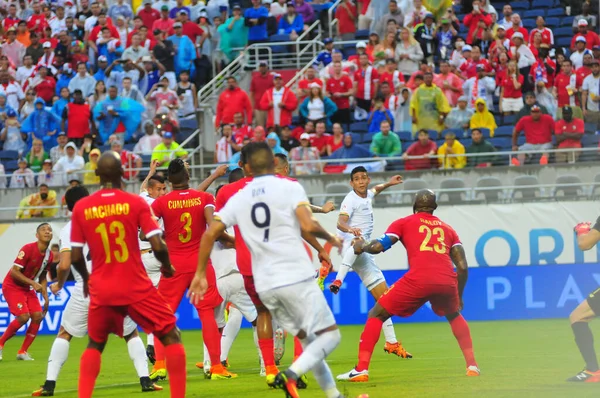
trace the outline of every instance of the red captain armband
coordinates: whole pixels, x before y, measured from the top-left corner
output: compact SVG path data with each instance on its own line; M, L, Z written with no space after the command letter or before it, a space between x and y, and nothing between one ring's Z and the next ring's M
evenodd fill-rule
M577 224L574 228L574 232L575 230L576 234L578 237L585 234L589 233L591 229L591 223L589 222L584 222Z

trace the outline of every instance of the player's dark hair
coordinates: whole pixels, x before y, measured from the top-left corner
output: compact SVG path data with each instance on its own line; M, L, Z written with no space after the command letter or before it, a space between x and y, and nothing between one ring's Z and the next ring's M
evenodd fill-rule
M48 188L50 187L46 184L41 184L37 187L39 188L46 187L44 188Z
M354 168L353 168L350 175L350 180L352 181L355 174L362 172L369 174L364 166L358 166Z
M155 183L164 184L165 182L165 180L163 176L159 175L153 175L148 181L148 186L152 187Z
M230 172L228 179L228 182L231 183L236 182L243 178L244 178L244 173L242 169L240 168L236 168Z
M189 177L186 172L186 169L184 160L177 158L170 162L168 168L168 178L171 183L176 185L185 183Z
M285 154L281 153L277 153L273 156L278 159L283 164L288 164L288 158Z
M65 201L67 205L68 211L73 211L74 205L75 207L76 202L85 197L89 196L89 191L83 186L74 186L66 191L65 196Z
M272 150L266 142L253 142L243 148L247 148L246 157L251 170L254 175L266 174L273 171L274 167L274 156Z
M249 144L247 144L243 146L240 152L240 161L242 165L244 165L248 163L248 150Z
M219 191L219 190L225 186L225 184L222 184L220 185L216 188L214 196L216 197Z
M36 233L39 232L40 228L44 227L45 226L49 226L50 224L46 222L39 224L36 229Z

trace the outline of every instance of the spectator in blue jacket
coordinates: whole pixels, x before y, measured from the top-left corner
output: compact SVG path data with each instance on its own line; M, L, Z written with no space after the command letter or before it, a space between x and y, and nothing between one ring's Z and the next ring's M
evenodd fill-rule
M324 96L321 87L316 83L312 83L309 85L310 93L301 104L299 109L300 113L305 120L313 122L316 126L316 122L325 121L328 129L332 128L332 124L330 118L337 110L336 104L328 97Z
M279 34L287 34L290 36L290 40L296 40L302 33L304 29L304 24L303 17L297 13L294 4L291 2L287 2L287 13L281 17L278 28L279 30Z
M314 63L314 66L320 69L323 67L327 67L332 61L332 55L334 50L333 47L333 40L330 38L324 38L323 42L325 49L318 54L317 58Z
M388 121L393 131L394 125L394 118L392 114L389 110L385 108L384 101L383 97L376 97L374 101L374 105L373 109L369 115L367 122L369 124L368 133L376 133L380 131L380 126L382 121Z
M249 27L248 36L248 45L263 42L268 39L267 28L266 22L268 17L268 10L261 5L261 0L252 0L253 7L245 10L244 17L244 23Z

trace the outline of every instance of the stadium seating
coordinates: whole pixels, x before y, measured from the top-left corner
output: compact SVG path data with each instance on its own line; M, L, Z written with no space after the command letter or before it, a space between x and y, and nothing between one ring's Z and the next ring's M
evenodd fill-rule
M516 178L515 179L513 184L520 188L514 188L512 195L513 199L517 197L518 193L522 199L533 199L542 195L540 188L538 188L539 182L537 176L531 175L523 175Z
M336 196L327 197L327 200L332 200L338 208L340 207L345 195L350 191L350 186L347 184L334 183L326 185L325 192L328 195L338 195Z
M440 185L440 189L438 191L438 195L441 202L447 202L451 204L458 204L463 202L467 200L468 190L463 180L458 178L449 178L442 181Z
M7 161L13 160L17 160L20 154L16 151L8 150L0 150L0 161L4 162Z
M512 135L514 127L512 126L499 126L495 131L494 137L512 137Z
M369 127L367 122L355 122L350 125L350 132L359 133L365 133L368 131L368 127Z
M503 199L503 195L502 182L496 177L482 177L477 180L476 187L474 190L474 199L480 199L482 198L487 201L497 201Z
M557 177L556 182L557 186L554 191L554 195L555 197L562 193L562 196L566 198L573 199L582 198L584 194L584 191L581 178L576 175L565 175Z

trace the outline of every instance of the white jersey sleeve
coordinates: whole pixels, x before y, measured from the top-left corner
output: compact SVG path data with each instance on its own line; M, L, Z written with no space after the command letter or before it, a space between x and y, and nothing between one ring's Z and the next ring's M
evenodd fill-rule
M368 190L365 198L361 197L353 191L347 195L342 203L339 214L349 216L348 225L353 228L359 228L364 238L369 240L373 231L374 223L374 217L372 203L375 194L374 190ZM354 239L354 235L338 230L340 235L345 241L347 240Z
M61 229L59 237L59 250L61 253L64 252L70 252L71 250L71 221L70 221Z
M70 252L72 248L71 239L71 235L72 223L70 220L61 230L59 236L59 249L61 254L64 252ZM71 266L71 271L76 282L75 287L75 291L82 294L83 293L82 286L83 280L80 274L76 270L75 268ZM86 244L83 249L86 260L86 266L88 270L88 273L91 273L91 261L88 261L89 248Z

